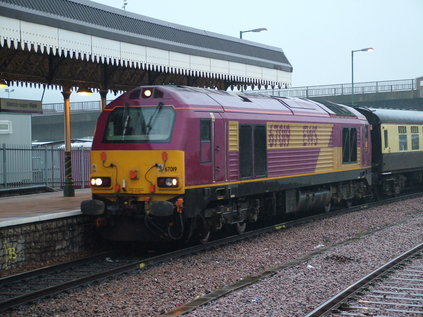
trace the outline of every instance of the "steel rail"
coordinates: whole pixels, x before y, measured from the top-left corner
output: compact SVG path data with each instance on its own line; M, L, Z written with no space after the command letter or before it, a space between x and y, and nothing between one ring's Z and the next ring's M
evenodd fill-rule
M422 243L405 252L392 260L386 263L347 288L331 298L306 315L305 317L318 317L330 312L331 311L336 309L349 298L365 287L370 283L385 273L411 257L422 250L423 250L423 243Z
M423 194L421 193L398 197L381 202L375 202L336 211L328 213L320 214L294 220L271 225L271 226L260 228L240 234L227 237L211 241L205 244L194 245L186 248L146 258L140 258L114 267L110 269L105 269L99 272L70 280L30 292L21 292L21 295L10 298L0 302L0 312L3 312L16 306L67 290L88 284L88 283L100 280L123 273L139 270L144 270L154 265L175 259L205 251L240 241L248 239L264 234L274 232L279 230L293 227L312 222L318 220L332 217L355 211L380 205L383 203L388 203L420 196ZM23 281L29 278L44 274L48 274L54 270L62 270L70 266L75 273L78 265L82 266L86 264L86 260L100 256L97 256L57 265L11 276L0 279L0 296L2 293L2 287L10 282ZM263 272L258 279L251 280L249 284L253 283L273 272ZM246 285L245 280L242 284Z
M335 244L330 247L326 247L312 252L299 259L296 259L282 265L260 273L253 276L247 276L239 280L234 283L215 290L207 294L197 298L192 301L167 312L160 316L178 316L194 310L200 306L207 304L234 291L236 291L259 282L264 278L269 277L284 269L291 267L308 260L314 256L339 245L351 240L355 240L357 238L352 238L352 239ZM318 214L312 216L278 224L251 232L252 235L257 235L288 228L312 222L318 220L325 219L340 215L386 204L422 196L422 193L419 192L386 199L385 200L372 202L343 209L328 213ZM239 240L244 239L240 235Z

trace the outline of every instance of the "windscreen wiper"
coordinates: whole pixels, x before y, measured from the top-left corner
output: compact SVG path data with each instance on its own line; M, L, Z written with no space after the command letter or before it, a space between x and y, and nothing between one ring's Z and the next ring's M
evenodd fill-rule
M159 103L155 110L151 116L148 123L147 122L146 129L146 134L148 135L152 128L152 125L154 121L157 117L158 114L161 110L164 104L161 102L159 102Z

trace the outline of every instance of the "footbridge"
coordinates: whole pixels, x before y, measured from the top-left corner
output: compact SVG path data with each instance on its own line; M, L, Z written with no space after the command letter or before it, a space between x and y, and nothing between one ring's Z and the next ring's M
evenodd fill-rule
M410 109L423 111L423 76L415 79L395 80L368 82L354 83L354 105L377 108ZM346 83L344 84L324 85L299 87L284 89L275 89L258 92L260 93L277 96L288 97L306 98L318 101L330 101L347 105L352 105L352 83Z

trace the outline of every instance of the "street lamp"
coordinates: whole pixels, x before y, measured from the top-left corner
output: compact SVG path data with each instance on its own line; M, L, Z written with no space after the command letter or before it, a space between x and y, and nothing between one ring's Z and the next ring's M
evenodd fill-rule
M10 93L12 93L16 90L14 89L7 88L6 90L5 88L5 92L9 93L8 94L8 99L10 99Z
M357 52L369 52L374 51L374 48L368 47L370 48L365 48L356 50L352 50L351 53L351 65L352 83L352 94L351 92L352 100L352 106L354 106L354 53Z
M255 29L243 31L240 31L240 39L242 39L242 35L243 33L252 32L266 32L268 31L267 28L259 28Z

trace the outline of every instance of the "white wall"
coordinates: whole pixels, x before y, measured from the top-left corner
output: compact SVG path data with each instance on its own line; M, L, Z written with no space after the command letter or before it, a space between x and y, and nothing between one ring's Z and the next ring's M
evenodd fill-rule
M31 114L10 113L6 112L0 112L0 145L3 144L26 145L30 146L32 141L31 128Z

